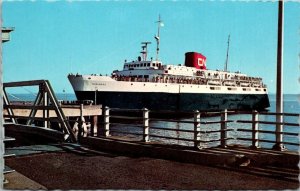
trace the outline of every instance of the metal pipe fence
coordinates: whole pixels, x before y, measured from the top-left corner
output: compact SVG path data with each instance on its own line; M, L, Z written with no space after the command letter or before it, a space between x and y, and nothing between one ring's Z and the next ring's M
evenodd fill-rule
M132 110L103 107L103 121L98 123L98 131L97 136L102 137L109 137L114 138L111 135L117 134L119 136L129 135L136 136L140 141L147 142L158 141L166 143L181 144L191 146L198 148L208 147L209 143L215 143L224 148L231 144L227 141L231 140L240 145L245 145L247 142L249 147L256 148L261 147L261 143L268 143L287 145L299 146L299 141L285 141L282 139L286 136L290 136L295 138L299 137L298 129L293 132L285 131L278 132L275 127L272 131L269 127L276 126L277 122L273 121L268 121L259 119L260 116L274 116L278 115L294 117L299 117L299 114L289 113L282 113L260 112L255 111L249 112L234 112L225 110L220 112L213 112L214 117L202 117L203 115L207 116L208 112L203 113L198 111L189 112L187 117L174 119L170 118L156 117L150 117L151 111L145 108L138 110L136 109ZM287 126L295 128L300 127L299 123L284 122L280 123L284 126L283 130ZM239 116L241 115L246 115L251 118L251 120L239 119L229 119L233 116ZM264 135L271 134L275 136L273 139L266 139ZM251 125L251 128L244 128L243 124ZM260 128L264 125L268 125L268 129ZM280 139L276 138L277 136L284 137ZM130 115L132 111L134 116Z

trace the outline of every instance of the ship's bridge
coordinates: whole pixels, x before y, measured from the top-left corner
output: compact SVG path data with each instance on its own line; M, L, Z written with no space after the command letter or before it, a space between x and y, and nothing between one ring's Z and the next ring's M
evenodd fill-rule
M162 65L161 61L154 61L150 60L152 61L139 61L125 62L124 65L123 70L127 70L142 69L162 69Z

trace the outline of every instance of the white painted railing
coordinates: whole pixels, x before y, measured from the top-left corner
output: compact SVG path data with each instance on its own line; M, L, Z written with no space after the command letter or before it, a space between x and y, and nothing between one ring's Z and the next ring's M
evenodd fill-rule
M181 119L160 118L154 117L149 117L150 110L145 108L141 110L135 109L120 109L104 107L103 110L103 122L99 123L98 134L97 136L108 137L115 133L123 135L134 135L134 137L142 137L142 141L146 142L158 140L173 140L177 141L190 142L194 147L201 148L203 144L218 142L220 147L226 147L228 144L228 140L233 140L241 145L247 142L251 142L251 148L258 148L262 142L278 144L299 146L299 142L293 142L283 141L281 136L281 139L275 138L274 140L270 140L259 138L261 134L273 134L276 136L282 135L293 136L299 137L298 130L294 132L276 132L276 130L264 130L260 129L260 124L267 124L273 126L277 124L275 121L267 121L259 120L259 115L269 115L274 116L279 115L295 117L299 117L299 114L285 113L257 112L258 111L246 112L228 112L227 110L220 112L207 112L203 113L196 111L184 114L189 114L191 120ZM156 125L163 122L173 122L181 124L190 124L194 127L189 129L169 128ZM228 120L228 115L251 115L252 120ZM219 125L220 128L216 130L204 130L201 125ZM162 132L169 132L184 133L188 135L184 137L175 136L170 133L166 135ZM283 122L282 125L287 126L291 126L299 129L299 123L295 123ZM207 121L208 118L201 118L202 114L204 116L211 115L220 117L219 121L215 116L213 121ZM239 132L247 133L251 135L249 138L239 135ZM251 129L242 128L243 124L247 124L252 125ZM208 134L217 134L216 138L211 138L207 139ZM231 131L237 131L237 137L228 134ZM238 128L229 128L228 123L231 126L235 126ZM127 114L134 112L134 114L130 116ZM206 134L206 138L202 137ZM279 143L275 141L279 139ZM134 129L140 129L138 130L132 130Z

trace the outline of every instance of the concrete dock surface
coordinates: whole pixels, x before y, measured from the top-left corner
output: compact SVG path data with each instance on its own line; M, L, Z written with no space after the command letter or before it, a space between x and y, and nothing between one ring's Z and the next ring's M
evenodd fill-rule
M31 190L44 189L52 190L57 189L63 190L78 189L149 189L153 190L170 189L222 190L276 190L291 189L296 190L300 187L298 178L299 172L299 168L293 168L270 166L233 166L219 165L209 166L197 164L185 163L155 158L127 155L122 155L114 153L103 152L79 145L68 144L61 145L35 146L13 148L9 149L17 155L6 159L4 164L17 171L6 175L9 182L3 186L6 189L29 189Z

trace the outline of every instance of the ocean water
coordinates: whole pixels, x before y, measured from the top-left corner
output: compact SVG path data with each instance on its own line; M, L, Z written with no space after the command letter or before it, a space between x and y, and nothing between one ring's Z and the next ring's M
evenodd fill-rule
M299 95L291 94L285 94L283 98L284 102L283 105L283 109L284 113L293 113L300 114L300 99ZM251 124L239 123L229 123L227 127L233 129L233 131L228 132L228 137L238 138L239 137L247 138L251 138L251 132L246 132L238 131L238 129L250 129L252 128ZM166 128L175 129L193 130L193 124L181 123L176 122L158 121L150 121L150 126L157 127L162 127ZM153 129L150 128L150 134L156 134L162 136L170 136L180 138L184 138L193 139L193 134L184 132L176 131L169 131ZM9 94L8 96L10 101L34 101L36 95L32 94ZM111 126L112 130L117 130L121 129L124 131L129 131L135 133L142 133L140 128L135 128L136 121L131 124L127 124L115 126ZM150 140L167 142L167 143L174 144L191 145L194 143L179 140L161 139L152 137ZM244 114L246 115L229 115L227 120L251 120L253 116ZM76 96L73 94L60 93L62 94L56 94L57 100L76 100ZM273 93L269 95L270 104L270 108L268 108L270 112L276 112L276 97ZM219 133L203 133L200 138L203 140L219 139ZM220 130L220 124L214 124L212 125L201 125L201 130L203 131ZM299 136L290 136L284 135L283 140L287 142L299 143ZM259 120L264 121L271 121L275 122L276 120L275 116L269 115L259 115ZM287 116L284 117L284 122L293 123L299 123L299 114L297 117ZM284 131L288 132L299 133L299 126L284 126ZM258 138L265 140L275 140L275 134L265 134L261 133ZM260 130L270 130L274 131L276 129L275 125L270 125L260 124L259 127ZM248 141L240 141L235 139L227 141L230 144L244 144L249 145L252 143ZM200 119L203 121L216 121L220 120L220 117L205 117ZM260 146L266 148L272 148L273 143L269 143L259 142ZM220 142L214 142L201 145L204 147L217 146ZM286 148L290 150L299 150L298 146L289 145L285 145ZM181 119L188 121L192 121L193 117Z

